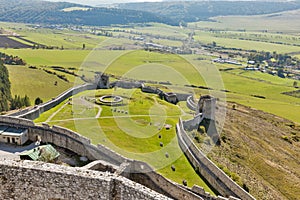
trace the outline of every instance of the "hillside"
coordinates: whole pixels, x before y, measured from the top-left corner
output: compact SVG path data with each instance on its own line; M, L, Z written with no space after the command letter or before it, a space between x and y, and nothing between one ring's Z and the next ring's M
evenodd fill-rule
M138 11L122 9L110 8L96 8L92 7L84 6L77 4L62 2L50 2L34 0L0 0L0 21L11 22L33 23L52 24L70 24L104 26L115 24L141 23L148 22L164 22L169 20L158 17L154 14L142 11ZM84 9L78 9L72 10L72 9L67 12L63 10L69 8L75 8L86 8Z
M207 20L211 17L217 16L238 15L250 15L267 14L277 12L290 10L294 10L300 8L300 2L273 2L251 1L189 1L181 2L183 1L173 2L168 1L166 2L158 2L136 3L119 4L117 8L137 10L150 12L172 19L172 21L178 22L182 21L189 22L193 22L201 20Z
M233 176L241 185L244 183L251 193L258 199L292 199L296 200L300 195L300 172L299 168L300 146L300 127L292 122L288 120L264 112L240 105L236 105L236 110L232 109L232 103L229 103L227 110L227 115L224 128L221 134L221 146L216 146L208 155L215 163L225 171Z

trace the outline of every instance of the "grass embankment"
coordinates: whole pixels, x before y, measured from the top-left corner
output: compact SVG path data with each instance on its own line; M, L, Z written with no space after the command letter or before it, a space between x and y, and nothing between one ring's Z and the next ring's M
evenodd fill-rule
M231 109L233 104L229 104L227 110L227 116L224 127L221 134L221 145L214 147L212 151L207 155L218 165L222 167L227 173L233 176L236 181L249 190L251 194L258 199L298 199L299 195L300 172L299 168L300 132L300 126L290 121L261 111L250 109L244 106L235 104L236 106L235 110ZM292 109L290 112L294 112Z

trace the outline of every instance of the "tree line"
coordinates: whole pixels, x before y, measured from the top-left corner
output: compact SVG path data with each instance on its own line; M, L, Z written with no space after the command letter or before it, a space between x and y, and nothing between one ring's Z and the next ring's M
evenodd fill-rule
M26 65L26 62L21 58L17 56L9 55L0 52L0 57L1 61L5 64L12 65Z

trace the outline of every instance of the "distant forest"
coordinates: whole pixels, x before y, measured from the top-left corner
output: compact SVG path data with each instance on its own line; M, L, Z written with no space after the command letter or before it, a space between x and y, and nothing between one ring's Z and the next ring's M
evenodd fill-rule
M211 17L217 16L236 15L250 15L267 14L284 11L291 10L300 9L300 2L298 1L291 2L285 1L287 2L255 1L197 1L199 2L191 1L187 1L183 2L177 1L179 2L158 2L136 3L119 4L117 8L145 11L154 13L162 17L163 16L171 20L170 23L177 23L181 21L189 22L193 22L203 20L207 20Z
M143 23L150 22L155 22L168 23L169 19L164 19L152 13L141 11L111 8L95 8L71 3L61 2L49 2L33 0L0 0L0 21L13 22L31 23L50 24L64 24L87 25L105 26L113 24ZM90 9L86 11L80 10L65 12L64 13L63 9L73 7L85 7Z
M164 23L171 25L177 25L183 22L192 22L202 20L208 20L210 17L222 15L247 15L266 14L283 11L298 9L300 8L300 1L290 2L281 2L243 1L203 1L197 2L193 1L177 2L165 2L131 3L119 4L112 8L97 8L70 3L62 2L49 2L34 0L0 0L0 21L29 23L48 24L64 24L85 25L106 26L114 24L143 23L153 22ZM86 11L80 10L64 12L63 9L72 7L80 7L91 8Z

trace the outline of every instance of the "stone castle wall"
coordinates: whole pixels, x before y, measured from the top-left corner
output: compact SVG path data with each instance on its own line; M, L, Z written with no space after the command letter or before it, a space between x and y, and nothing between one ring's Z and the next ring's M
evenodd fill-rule
M130 162L124 170L122 174L124 176L131 180L132 180L148 187L158 192L174 199L182 199L197 200L202 199L201 196L189 191L189 189L176 183L170 181L154 171L153 170L148 164L140 161L135 161L135 160L131 162Z
M117 153L109 149L102 145L98 145L96 146L90 143L90 140L82 136L77 133L67 129L55 126L51 127L46 124L42 126L35 126L32 121L25 119L4 116L0 116L0 125L5 125L18 128L19 127L28 128L29 139L33 141L40 137L43 142L51 143L70 150L82 156L85 156L91 160L102 160L113 165L109 168L116 171L113 166L119 166L127 162L127 166L119 173L125 177L131 178L138 183L142 184L163 194L167 194L166 191L170 191L168 193L170 197L194 197L190 199L202 199L200 197L187 190L158 174L146 163L125 158ZM97 165L91 166L91 169L102 169L103 165L101 162ZM179 200L183 198L175 198ZM144 172L148 173L143 174Z
M196 111L197 107L197 105L194 101L194 99L192 95L190 95L187 99L187 100L186 104L187 102L187 106L190 110L195 111Z
M68 98L83 91L88 90L96 89L96 85L92 84L86 84L82 85L71 88L49 101L34 107L34 108L22 110L18 112L9 115L7 116L12 116L22 118L30 119L32 120L38 118L40 115L42 113L48 110L49 110L62 102Z
M107 172L103 172L88 170L81 168L74 168L46 163L27 161L17 161L5 160L0 162L0 196L5 199L32 199L36 200L53 199L84 199L123 200L134 199L157 200L168 199L168 198L139 184L117 175Z
M244 200L254 200L255 198L248 193L237 184L230 178L220 169L211 161L197 148L184 129L182 121L180 120L176 127L176 131L177 133L179 145L194 167L198 169L200 174L208 181L210 185L214 188L222 195L228 197L230 196L237 197Z
M200 122L203 120L202 114L200 113L199 113L190 120L182 121L182 124L183 122L185 128L188 130L197 130L199 127Z
M88 138L82 136L75 132L61 127L55 126L51 127L45 124L42 126L37 126L31 121L26 119L11 117L4 116L0 116L0 125L5 125L18 128L27 128L28 130L29 139L32 141L36 141L38 136L41 138L42 142L55 144L57 146L68 149L78 154L78 155L85 156L91 160L102 160L116 164L120 164L122 163L127 159L102 145L98 145L96 146L92 144Z
M177 97L178 101L187 101L188 97L192 95L191 94L181 93L175 93Z

